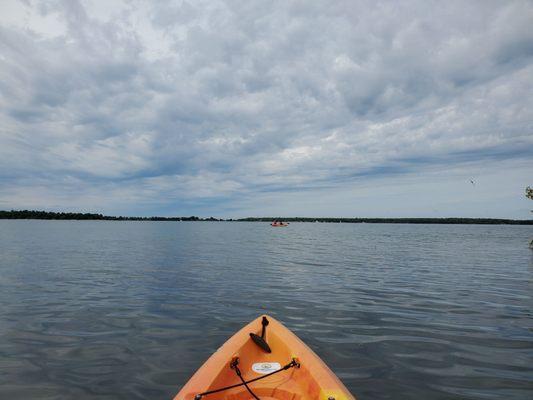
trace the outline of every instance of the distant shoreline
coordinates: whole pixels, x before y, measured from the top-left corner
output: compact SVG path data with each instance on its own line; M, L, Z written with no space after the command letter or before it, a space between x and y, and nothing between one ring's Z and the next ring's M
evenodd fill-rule
M182 217L160 217L156 216L150 217L141 217L107 216L102 214L90 213L76 213L54 212L27 210L12 210L10 211L0 211L0 219L27 219L50 220L92 220L115 221L167 221L171 222L186 221L202 222L207 221L227 222L231 221L238 222L270 222L275 219L279 219L279 217L252 217L236 219L218 219L213 217L205 218L201 218L196 216ZM469 224L492 225L533 225L533 219L529 220L500 219L488 218L342 218L320 217L315 218L307 217L289 217L281 219L286 222L331 223L390 223L413 224Z

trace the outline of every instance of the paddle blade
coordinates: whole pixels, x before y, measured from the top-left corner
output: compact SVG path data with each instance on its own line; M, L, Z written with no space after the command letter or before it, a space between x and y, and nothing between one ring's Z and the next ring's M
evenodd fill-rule
M258 334L250 333L250 336L251 338L254 342L255 343L266 352L269 353L271 353L271 349L267 342L262 337L257 335Z

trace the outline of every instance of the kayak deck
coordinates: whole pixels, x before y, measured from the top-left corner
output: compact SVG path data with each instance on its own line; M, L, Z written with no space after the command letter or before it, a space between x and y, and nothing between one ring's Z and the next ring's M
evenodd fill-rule
M253 393L262 400L318 400L354 400L354 398L334 374L313 351L291 332L275 319L268 317L264 337L272 352L268 353L250 337L250 333L260 336L262 332L262 318L260 317L243 328L232 337L208 359L176 396L173 400L191 400L202 393L242 383L231 363L237 361L237 368L242 374L243 379L247 381L257 378L264 377L248 384ZM255 398L243 385L200 397L206 400L246 400ZM264 376L283 368L284 366L288 368L265 377ZM288 366L292 360L298 366Z

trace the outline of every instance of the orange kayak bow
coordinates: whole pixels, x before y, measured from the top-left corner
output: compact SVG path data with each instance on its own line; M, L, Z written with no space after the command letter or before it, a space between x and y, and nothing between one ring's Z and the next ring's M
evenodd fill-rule
M355 400L348 390L318 356L296 336L279 322L269 316L262 316L251 322L224 343L204 364L178 393L173 400L248 400L252 399L271 400Z

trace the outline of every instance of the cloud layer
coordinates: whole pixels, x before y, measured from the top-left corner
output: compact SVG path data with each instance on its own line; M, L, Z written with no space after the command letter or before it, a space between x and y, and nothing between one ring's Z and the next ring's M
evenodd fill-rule
M517 202L533 170L533 4L528 1L492 2L355 2L145 1L82 2L70 1L7 1L2 4L0 35L0 208L74 209L138 215L206 214L240 216L264 214L334 215L341 210L344 216L431 214L438 203L437 215L527 216L527 200ZM473 175L488 182L481 201L474 199L458 204ZM419 207L408 207L434 184L436 174L442 178L442 196ZM384 186L393 197L410 189L399 205L381 204Z

